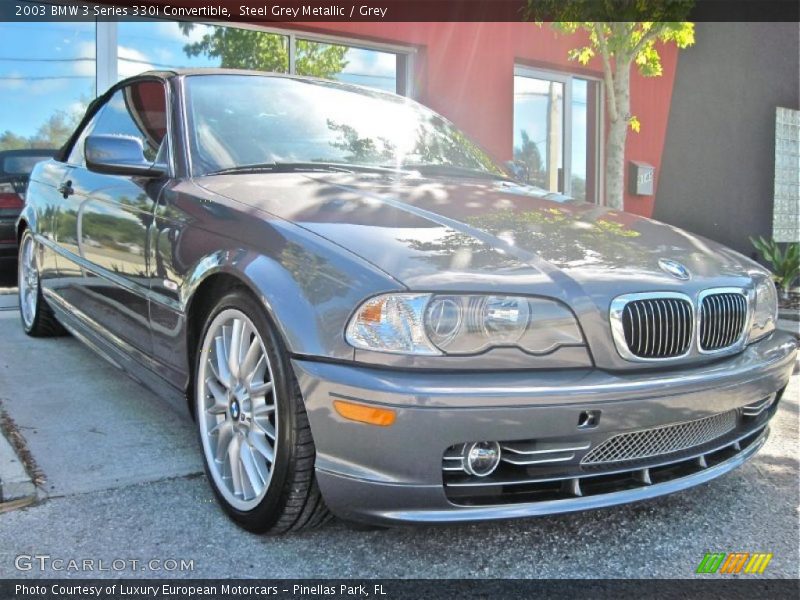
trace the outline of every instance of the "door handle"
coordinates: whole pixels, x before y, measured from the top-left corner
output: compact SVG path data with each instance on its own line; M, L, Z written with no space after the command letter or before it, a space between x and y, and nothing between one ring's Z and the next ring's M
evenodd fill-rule
M76 192L72 186L72 181L70 180L61 184L58 188L58 190L62 195L65 199Z

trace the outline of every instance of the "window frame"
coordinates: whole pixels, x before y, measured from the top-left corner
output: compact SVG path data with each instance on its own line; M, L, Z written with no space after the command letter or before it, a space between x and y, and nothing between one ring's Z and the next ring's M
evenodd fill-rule
M605 137L604 132L604 82L600 77L579 73L574 73L529 66L515 63L513 77L524 77L554 81L564 84L564 101L562 157L564 195L572 195L572 87L574 79L579 79L594 82L598 87L595 110L597 115L597 122L595 136L593 165L595 170L597 183L594 198L585 200L600 205L604 205L604 173L602 168L604 148L603 141ZM514 112L512 99L512 149L513 151ZM514 91L512 83L512 97Z
M174 178L176 173L175 149L173 142L174 135L173 110L173 96L171 87L167 78L144 74L118 82L101 95L96 97L90 104L84 116L72 134L56 156L55 159L73 168L87 168L85 162L81 164L73 163L68 160L84 131L107 105L113 96L122 89L143 81L153 81L159 83L165 92L166 128L165 138L167 145L167 174L168 178Z
M415 99L414 72L414 61L417 51L417 47L380 42L374 42L352 37L272 27L265 27L248 23L240 23L232 24L228 22L210 21L197 24L250 30L281 35L288 38L288 54L289 62L287 75L296 75L295 63L298 39L321 43L332 44L366 50L385 52L403 56L405 61L405 73L397 75L397 87L399 95ZM106 22L97 20L96 52L96 90L105 90L118 83L118 24L112 21Z

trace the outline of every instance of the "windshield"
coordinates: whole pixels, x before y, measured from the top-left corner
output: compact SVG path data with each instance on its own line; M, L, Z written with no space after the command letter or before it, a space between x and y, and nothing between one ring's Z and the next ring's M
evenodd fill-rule
M449 174L499 176L505 174L484 151L441 116L408 99L362 88L324 82L265 76L231 75L196 75L185 78L193 172L196 176L241 167L279 163L331 163L341 165L399 168L435 167Z

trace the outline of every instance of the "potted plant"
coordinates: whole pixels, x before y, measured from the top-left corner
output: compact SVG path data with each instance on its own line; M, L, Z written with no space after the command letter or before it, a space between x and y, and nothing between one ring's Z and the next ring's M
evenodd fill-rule
M751 242L762 256L771 266L774 279L781 293L781 298L787 305L790 298L790 289L800 274L800 244L796 243L785 244L785 250L781 250L781 244L773 240L767 240L760 236L756 239L750 238Z

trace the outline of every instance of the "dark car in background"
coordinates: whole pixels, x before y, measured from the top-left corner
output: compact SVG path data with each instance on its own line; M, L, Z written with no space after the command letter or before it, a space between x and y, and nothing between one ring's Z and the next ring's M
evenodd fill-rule
M57 149L19 149L13 150L0 151L0 259L15 259L17 255L17 238L15 225L24 205L25 194L30 174L36 163L53 157L57 153Z
M407 98L342 83L241 71L149 72L117 84L93 102L79 127L56 157L35 166L20 223L19 290L22 324L28 335L45 336L66 328L119 368L160 393L189 399L212 490L229 516L251 531L279 533L319 525L333 515L373 524L474 521L568 512L651 498L706 482L739 466L762 447L795 363L796 341L776 328L777 296L770 274L753 261L716 243L652 220L559 196L510 179L490 157L446 119ZM131 455L129 469L143 468Z

